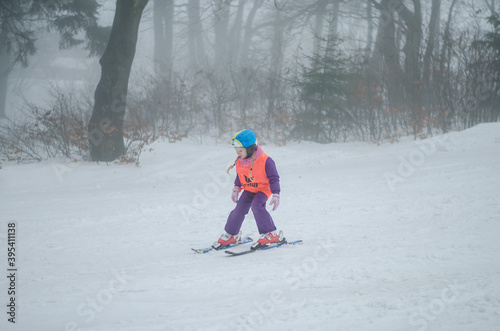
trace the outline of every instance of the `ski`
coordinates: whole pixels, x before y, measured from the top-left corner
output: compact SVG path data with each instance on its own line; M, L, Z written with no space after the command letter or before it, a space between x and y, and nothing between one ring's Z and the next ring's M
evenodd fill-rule
M250 237L244 237L246 238L242 238L239 242L227 245L220 248L215 251L217 251L233 247L239 246L245 244L250 243L254 240ZM204 254L215 250L215 249L211 247L207 247L207 248L198 249L192 248L191 249L195 252L199 254Z
M243 255L255 252L257 251L266 250L279 247L286 245L291 245L302 244L303 242L302 240L288 241L284 238L283 240L275 244L270 245L263 247L254 249L250 249L237 252L235 252L228 250L225 251L226 254L229 254L229 256L236 256Z

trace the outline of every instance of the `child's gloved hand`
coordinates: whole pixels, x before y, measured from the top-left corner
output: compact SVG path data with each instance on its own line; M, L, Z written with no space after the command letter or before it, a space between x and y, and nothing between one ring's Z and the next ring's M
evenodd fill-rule
M274 205L272 210L274 211L275 210L278 208L280 201L280 195L278 193L274 193L272 196L271 200L270 205Z
M231 200L235 203L239 202L238 201L239 192L241 191L241 188L237 186L234 186L233 191L232 189Z

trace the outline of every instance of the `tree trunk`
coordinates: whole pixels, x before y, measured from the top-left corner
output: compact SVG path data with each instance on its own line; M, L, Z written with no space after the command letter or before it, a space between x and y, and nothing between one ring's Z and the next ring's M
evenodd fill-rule
M372 4L369 0L366 4L367 28L367 39L364 57L367 62L369 60L371 52L373 40L373 35L374 27L372 13Z
M389 0L384 0L382 3L382 8L379 20L379 31L380 35L378 39L380 42L378 46L381 54L382 54L386 68L387 82L387 91L389 104L391 107L398 108L403 104L404 97L403 86L403 71L400 64L400 57L396 37L396 27L394 17L395 13L389 11Z
M243 19L244 9L246 1L244 0L239 0L235 19L232 27L229 32L229 42L231 53L231 58L235 66L239 65L240 53L240 49L242 34Z
M327 4L327 0L321 0L316 2L315 7L315 21L313 31L314 38L313 45L313 54L320 54L320 49L323 32L323 25L325 12Z
M6 118L6 104L8 88L8 79L11 69L11 61L10 63L11 58L8 54L0 53L0 118Z
M406 39L404 49L405 59L404 61L407 80L410 85L420 81L419 64L419 53L421 45L422 33L422 21L420 0L413 0L414 8L414 12L410 12L403 4L400 14L406 24L406 31L405 35Z
M431 116L436 115L436 109L439 109L439 103L436 97L436 93L439 89L434 82L436 70L436 61L439 50L440 21L441 5L441 0L432 0L432 5L429 26L429 35L425 52L423 59L423 66L422 75L424 96L424 105ZM428 129L428 134L431 134L431 127L429 122L427 125Z
M333 42L338 39L338 28L339 18L340 4L340 0L330 0L330 1L332 5L332 9L330 10L329 21L328 31L327 44L327 49L330 49L332 45L329 43Z
M221 71L228 66L230 56L229 52L231 51L229 47L228 28L230 8L230 4L226 1L222 0L217 0L214 4L214 11L213 15L214 19L214 30L215 34L214 51L214 67L217 71Z
M443 35L443 41L439 61L439 73L443 76L446 69L446 65L449 61L448 57L450 56L452 44L451 35L451 26L453 14L454 7L458 0L453 0L450 6L446 23Z
M275 19L273 29L273 38L271 50L271 64L269 82L267 116L269 120L274 114L276 102L279 98L278 96L280 88L281 76L281 72L283 63L284 45L283 37L284 27L284 21L282 12L279 10L275 10Z
M123 122L124 118L129 76L135 53L139 25L143 10L149 0L117 0L115 15L109 41L106 49L100 60L101 68L101 78L96 88L94 109L88 127L90 156L93 161L113 161L124 153L125 149L123 138Z
M200 12L200 0L188 0L188 31L189 29L188 35L189 65L193 71L198 70L198 67L206 64L206 57L205 50L203 42L203 29L201 21Z
M262 6L264 0L254 0L254 4L250 12L247 17L245 24L245 29L244 40L241 49L241 58L240 62L242 66L247 66L248 64L251 40L253 36L254 31L253 22L255 18L258 9Z
M432 0L432 5L430 21L429 26L429 36L426 49L423 60L423 79L427 89L428 88L428 84L431 76L434 70L434 61L436 52L439 48L439 36L440 16L440 12L441 0Z
M157 74L165 76L171 71L172 65L173 41L174 2L174 0L154 0L154 48L155 70Z
M420 52L422 36L422 24L421 5L420 0L412 0L414 9L412 13L404 4L401 5L399 13L404 22L406 27L405 40L405 45L403 49L405 56L404 62L406 82L407 102L410 108L412 117L413 134L415 138L418 133L424 126L423 119L421 93L421 81L419 56Z
M435 78L437 89L435 92L440 103L438 121L444 133L447 133L451 128L451 119L455 113L454 103L449 91L450 91L449 87L452 83L449 78L447 78L451 62L452 52L452 47L451 26L454 7L459 0L453 0L449 8L448 15L443 34L440 54L439 57L439 63L437 73Z

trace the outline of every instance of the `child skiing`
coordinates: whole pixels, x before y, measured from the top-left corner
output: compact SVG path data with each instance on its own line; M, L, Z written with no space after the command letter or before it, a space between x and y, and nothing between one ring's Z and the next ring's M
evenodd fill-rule
M238 156L234 164L227 171L231 170L235 165L237 174L232 192L231 198L233 202L237 203L235 208L229 215L225 227L226 233L221 236L212 246L216 250L239 241L241 236L240 229L246 215L251 208L255 218L259 232L261 235L260 239L252 246L252 250L264 247L269 244L278 242L282 240L282 233L277 234L275 225L271 216L266 209L266 201L271 197L270 205L273 205L273 212L279 206L280 198L280 190L279 177L275 163L262 149L256 142L256 134L251 130L242 130L235 135L232 139L232 143ZM240 197L239 195L242 190L243 192Z

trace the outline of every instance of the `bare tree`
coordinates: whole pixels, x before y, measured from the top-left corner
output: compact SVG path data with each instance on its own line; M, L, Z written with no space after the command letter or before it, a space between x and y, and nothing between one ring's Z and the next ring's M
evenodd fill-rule
M171 70L173 57L173 37L174 15L174 0L154 0L154 11L153 15L154 23L154 51L155 71L161 75L167 75Z
M203 39L203 27L201 21L200 4L200 0L189 0L187 9L188 13L188 49L189 65L192 70L196 70L200 66L206 64L206 56L204 44Z
M275 13L271 51L271 56L269 76L268 102L267 113L267 118L273 116L279 95L281 80L281 75L283 63L284 49L284 41L283 37L285 22L284 15L281 10L276 10Z
M436 52L440 51L439 50L440 21L441 5L442 0L432 0L432 4L430 20L429 25L429 32L427 44L425 52L423 59L423 76L424 84L428 85L431 76L434 71L435 67Z
M404 74L401 65L401 61L396 39L396 30L395 11L393 8L389 8L389 0L383 0L380 4L372 0L371 0L375 7L380 11L377 40L376 51L380 53L384 61L389 106L397 108L403 104L403 78Z
M239 64L240 56L240 51L242 36L243 25L244 21L243 17L245 4L247 1L243 0L239 0L235 17L233 24L229 32L229 45L231 52L231 59L234 64L237 65Z
M331 10L329 10L328 28L328 32L326 49L328 50L333 48L333 44L331 43L335 43L338 38L339 13L340 9L340 1L338 0L330 0L332 4L332 6Z
M240 65L244 66L248 64L250 50L252 38L254 35L255 30L254 23L255 17L259 9L263 5L264 0L254 0L254 4L247 17L245 24L243 42L241 46Z
M438 122L441 128L444 132L448 132L451 128L451 118L456 112L455 101L451 92L450 72L451 72L452 43L451 29L453 13L458 0L453 0L448 10L448 14L443 33L443 38L439 58L438 69L434 78L434 81L436 81L434 93L439 101L439 105Z
M366 62L369 58L372 50L373 38L374 25L373 18L373 6L370 0L366 1L366 8L367 30L367 38L364 57Z
M320 50L320 44L322 39L322 35L324 22L324 17L326 10L327 5L329 0L321 0L316 2L315 9L315 14L314 12L315 19L313 31L314 38L313 47L313 54L319 54Z
M94 161L113 161L124 153L125 149L123 137L123 125L130 72L135 53L138 34L138 29L143 10L149 0L117 0L114 20L108 45L100 61L102 70L101 77L95 92L95 102L92 116L88 124L90 157Z

